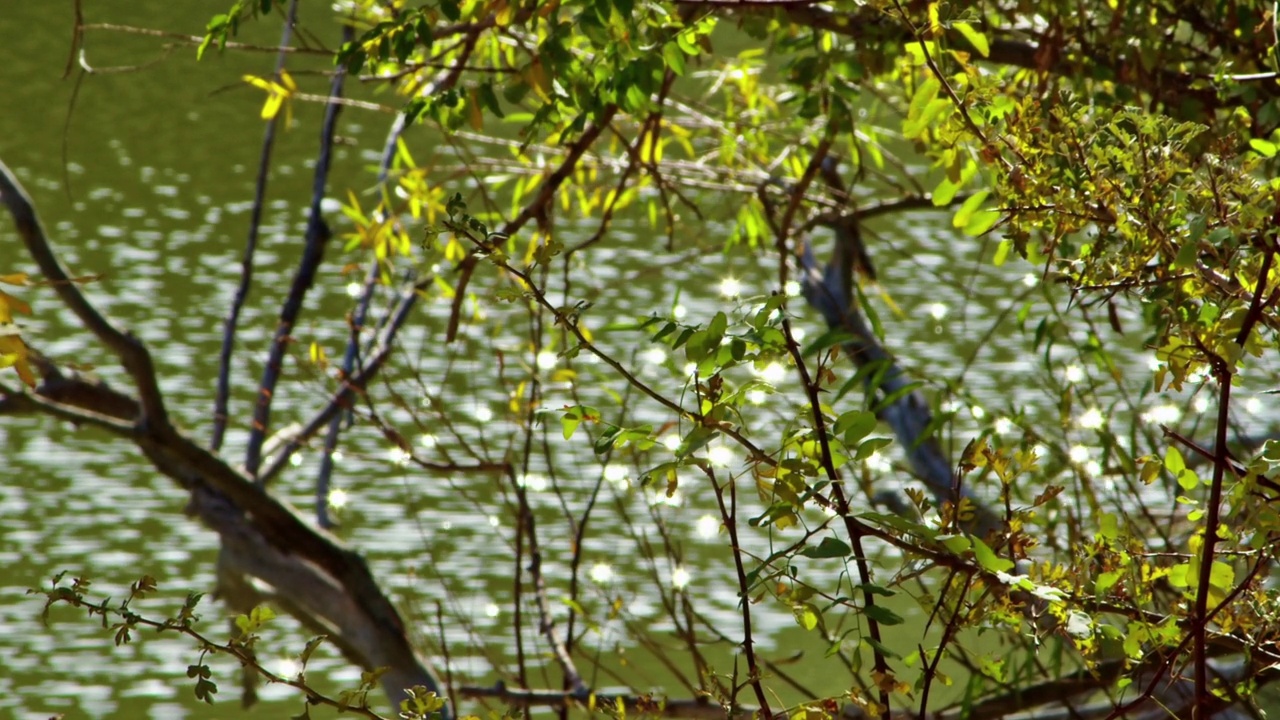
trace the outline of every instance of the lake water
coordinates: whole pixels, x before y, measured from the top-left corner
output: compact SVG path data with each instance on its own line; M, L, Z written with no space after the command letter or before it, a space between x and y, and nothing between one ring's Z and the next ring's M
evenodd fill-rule
M274 57L265 53L215 54L198 66L188 45L162 51L158 40L105 32L90 33L88 59L100 72L84 78L70 115L75 79L60 80L72 24L64 3L10 3L0 21L7 59L0 66L0 155L28 187L64 261L75 273L105 276L85 288L95 303L151 343L171 410L197 437L208 437L222 320L237 279L262 131L259 93L238 81L242 73L269 74ZM0 432L7 478L0 489L0 683L8 712L17 717L238 717L235 668L215 663L222 699L212 708L196 701L184 671L198 657L187 641L144 635L141 642L114 649L108 633L71 611L55 612L51 627L40 624L40 602L24 593L62 570L92 578L101 594L117 597L143 572L159 579L163 599L143 606L160 615L188 591L212 591L216 536L183 516L184 494L127 446L100 434L37 418L2 418ZM454 676L487 683L511 655L511 505L499 478L482 475L432 476L401 463L378 432L360 426L347 434L334 484L348 495L338 534L369 554L376 574L421 635L437 642L436 607L450 618L445 634ZM1005 312L1037 297L1035 268L1017 263L992 271L988 242L959 237L941 212L873 222L872 251L902 318L882 308L890 344L914 371L937 388L964 380L954 441L962 446L973 429L1020 408L1031 418L1056 412L1049 394L1034 389L1052 372L1087 387L1098 371L1069 356L1044 371ZM554 485L577 511L602 475L609 522L589 536L585 550L586 602L597 610L621 597L632 620L664 631L658 586L686 577L685 595L735 638L736 596L710 490L688 479L674 500L633 488L637 468L619 460L602 467L582 435L564 444L554 421L545 432L553 463L536 457L525 480L538 510L557 612L570 549ZM390 380L420 417L433 418L424 396L445 404L456 429L412 432L423 458L465 457L464 441L492 460L519 449L521 437L507 419L511 379L498 372L500 356L514 377L534 362L520 309L496 305L447 347L441 338L448 303L434 296L414 317ZM717 252L738 198L703 198L726 212L686 231L672 252L641 223L624 218L616 233L586 255L576 299L590 299L596 328L680 307L687 322L701 322L737 301L721 296L725 278L740 280L744 297L771 292L773 258ZM229 456L242 455L249 404L305 222L320 108L302 105L296 128L279 136L257 267L259 284L241 325ZM54 358L90 366L127 388L115 366L43 288L20 293L35 309L26 325L29 341ZM295 336L340 357L355 274L336 248L331 251ZM367 192L390 115L347 109L329 191L334 199ZM199 34L207 17L175 3L143 2L89 9L92 19ZM648 381L669 383L684 361L646 345L634 331L600 332L600 342ZM328 384L304 364L295 362L274 403L273 427L304 419L320 404ZM797 627L789 612L768 602L756 605L758 638L779 657L801 648L820 661L823 647ZM654 688L669 682L669 672L646 651L625 643L635 662L608 659L602 665ZM274 490L300 507L309 508L318 455L305 452ZM678 560L638 558L622 512L659 548L648 512L662 516ZM0 273L31 271L6 218L0 225ZM267 687L251 717L277 717L300 710L293 692ZM1140 397L1134 409L1191 423L1196 400L1184 396L1175 403ZM325 683L351 684L357 672L323 651L312 676ZM795 415L797 396L784 378L783 393L760 409L780 427ZM282 619L267 636L280 664L304 642ZM819 661L804 670L818 692L838 693L845 681ZM625 633L615 620L584 640L608 656ZM1147 358L1132 339L1120 362L1136 368L1130 390L1141 390ZM607 408L617 378L583 385L584 396ZM428 128L414 128L405 137L414 152L428 153L436 141ZM498 287L490 267L482 265L472 289L484 296ZM820 320L797 302L798 329L816 337ZM752 535L745 542L761 554L792 538ZM1067 427L1052 443L1087 442L1092 433ZM594 229L560 220L570 246ZM549 385L547 407L574 403L569 393ZM392 409L386 417L410 433L412 413ZM609 378L602 367L578 359L580 373ZM712 652L727 673L732 667L727 646ZM643 404L637 412L662 422L670 418ZM337 37L329 22L311 28L325 38ZM275 27L247 38L270 45ZM544 650L531 632L525 652ZM206 618L218 617L221 606L206 604Z

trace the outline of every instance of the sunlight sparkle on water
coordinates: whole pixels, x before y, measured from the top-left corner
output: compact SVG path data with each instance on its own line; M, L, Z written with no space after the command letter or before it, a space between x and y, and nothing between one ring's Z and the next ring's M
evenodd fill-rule
M868 456L865 461L868 468L874 471L887 472L893 468L887 456L877 451Z
M790 280L785 284L784 289L785 294L790 297L800 296L801 290L801 286L798 281Z
M671 507L679 507L683 499L679 489L673 491L669 496L664 489L657 489L656 486L648 499L649 505L655 507L661 505L665 505Z
M1024 276L1022 281L1025 286L1029 287L1033 287L1039 282L1039 278L1035 274L1029 273Z
M1084 463L1088 461L1090 457L1090 452L1089 448L1083 445L1074 445L1069 452L1069 456L1072 461L1078 463Z
M613 572L612 568L609 564L601 562L593 565L590 571L590 578L595 582L601 584L609 582L613 577Z
M358 282L349 282L346 288L348 296L354 299L359 298L363 295L363 285Z
M996 420L994 424L995 433L1004 434L1010 432L1013 426L1012 420L1006 417L1001 417Z
M501 611L498 605L493 603L488 603L485 607L484 611L486 616L490 618L494 618L498 617Z
M419 445L425 449L431 449L435 447L438 441L435 435L429 434L423 434L418 437Z
M749 402L756 405L760 405L764 403L767 398L767 393L762 390L752 390L747 393L746 397Z
M1162 362L1158 358L1154 356L1150 356L1147 361L1148 367L1152 372L1158 371L1162 367Z
M1084 378L1084 373L1082 368L1078 365L1073 364L1067 366L1064 370L1064 376L1066 381L1070 383L1080 383Z
M603 472L603 476L605 480L618 487L623 488L627 487L628 483L627 479L628 471L625 466L618 464L609 464L604 467Z
M480 406L475 409L474 413L475 417L479 422L486 423L492 420L494 415L493 411L488 406Z
M723 279L720 284L719 289L721 296L727 298L734 298L740 296L742 288L741 282L731 276Z
M348 493L342 489L338 488L330 491L328 495L328 503L330 507L337 509L343 508L347 503L349 499Z
M1193 402L1193 407L1196 413L1205 413L1210 405L1207 397L1200 395L1195 398Z
M677 304L672 309L672 317L677 320L681 319L685 317L687 313L687 309L685 306Z
M673 570L671 577L672 586L676 589L681 589L688 585L691 578L689 573L684 567L678 567Z
M539 352L536 358L536 363L538 368L544 370L549 370L555 368L559 359L557 354L549 351L544 350Z
M500 525L500 519L495 515L489 515L488 520L490 526L495 528Z
M707 514L700 517L696 526L696 532L698 536L704 539L709 539L717 535L721 526L721 520L711 515Z
M804 327L796 326L792 326L792 332L793 338L798 342L802 342L807 335L807 331Z
M401 466L406 465L409 461L412 455L399 447L393 447L388 450L388 455L391 462L396 465Z
M733 452L730 448L724 445L718 445L709 449L707 455L708 462L712 465L718 467L727 467L734 462Z
M1103 426L1105 419L1102 413L1096 406L1088 410L1079 418L1078 423L1083 429L1099 429Z
M549 482L548 477L538 474L530 473L523 476L519 479L520 486L524 487L534 492L541 492L547 489Z
M274 671L278 676L291 679L296 677L302 670L301 664L295 658L280 658L274 661Z
M343 460L344 456L341 450L335 449L330 455L331 460L335 463L339 463Z
M658 365L664 364L667 358L667 353L664 348L657 346L653 346L643 352L641 356L643 361L649 364Z
M1096 461L1091 460L1085 464L1085 470L1086 474L1096 477L1101 475L1102 471L1100 464Z
M289 462L292 467L299 467L303 461L300 453L294 453L290 458Z
M1261 403L1260 399L1256 397L1252 397L1247 400L1245 404L1245 409L1248 414L1257 414L1261 409Z
M776 384L784 379L786 375L786 370L784 366L777 362L772 362L757 373L764 380L772 384Z
M697 363L690 362L685 364L683 369L683 373L685 377L692 377L696 373L697 369Z
M1171 424L1176 422L1182 417L1182 410L1177 406L1167 403L1153 407L1141 416L1144 421L1151 424Z
M982 420L985 416L985 410L981 406L975 405L969 408L972 417L977 420Z
M682 441L678 435L672 434L668 434L662 438L661 443L669 450L674 452L679 449Z
M940 321L947 315L948 309L946 305L937 301L929 307L929 314L936 320Z

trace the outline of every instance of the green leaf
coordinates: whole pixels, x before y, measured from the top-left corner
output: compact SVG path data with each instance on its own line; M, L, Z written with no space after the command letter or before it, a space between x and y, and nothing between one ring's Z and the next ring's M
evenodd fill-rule
M1214 561L1211 566L1210 579L1210 586L1220 590L1229 591L1234 587L1235 581L1235 570L1230 564L1219 561Z
M684 76L686 72L686 65L685 60L686 54L677 43L669 42L664 45L662 49L662 56L669 69L678 76Z
M976 237L984 234L990 230L998 223L1001 218L1001 214L999 210L993 209L983 209L975 212L964 226L962 230L964 234L972 237Z
M988 41L986 37L975 29L967 22L956 22L951 26L958 31L974 48L984 58L989 57L990 49Z
M975 559L982 568L990 572L1007 572L1015 567L1015 563L1011 560L998 556L981 540L973 537L973 550Z
M896 592L878 585L872 584L857 584L855 589L862 592L880 596L889 597L895 596Z
M581 422L586 421L596 421L600 419L599 411L592 407L584 406L574 406L567 409L561 419L563 437L567 440L571 438Z
M859 461L864 460L869 458L879 450L887 446L892 443L892 438L887 438L878 437L865 440L859 445L855 454L854 460Z
M804 603L793 606L793 613L798 624L806 630L814 630L819 624L820 614L815 606L809 603Z
M904 619L883 605L869 605L864 610L867 616L871 619L882 625L897 625L905 623Z
M1251 149L1266 158L1273 158L1277 154L1278 146L1274 143L1264 140L1255 138L1248 141Z
M908 106L908 121L913 121L921 117L928 105L937 97L941 87L941 83L936 77L930 76L919 85Z
M966 537L962 535L951 535L938 538L939 542L949 551L958 555L963 553L972 547L971 541Z
M1100 574L1095 582L1095 593L1100 596L1105 595L1109 589L1115 585L1121 577L1121 571L1117 570L1112 570Z
M993 258L993 264L997 267L1003 266L1012 248L1012 243L1008 240L1002 240L999 244Z
M950 204L961 187L960 183L951 181L951 179L944 177L935 188L931 195L931 203L936 207L943 207Z
M861 640L877 651L883 656L890 659L895 659L900 657L898 653L882 643L868 636L861 638Z
M856 339L856 335L842 328L832 328L825 331L805 348L802 353L802 357L810 357L815 354L823 351L834 346L849 342Z
M856 410L844 413L837 419L834 425L834 432L838 435L843 435L843 440L847 446L853 447L873 431L879 422L873 412L862 410Z
M817 547L807 547L802 550L800 554L805 557L815 559L843 558L849 556L852 552L850 546L840 540L830 537L825 537Z
M968 197L957 211L953 217L953 227L958 228L964 228L968 226L975 212L979 209L990 193L990 190L981 190Z

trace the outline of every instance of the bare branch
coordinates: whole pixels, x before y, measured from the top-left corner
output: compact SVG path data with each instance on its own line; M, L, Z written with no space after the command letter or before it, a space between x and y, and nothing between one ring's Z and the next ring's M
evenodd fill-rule
M54 252L29 197L9 168L0 160L0 199L13 218L17 230L29 253L62 301L93 334L118 357L139 391L142 412L137 420L144 426L163 431L168 427L167 413L157 381L154 364L146 346L132 334L119 328L98 312L81 291L79 286L66 271Z

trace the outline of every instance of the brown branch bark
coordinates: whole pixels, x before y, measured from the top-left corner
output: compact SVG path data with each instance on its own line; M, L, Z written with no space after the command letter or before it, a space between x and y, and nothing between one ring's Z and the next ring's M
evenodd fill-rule
M138 400L101 383L54 371L47 360L40 361L51 396L0 389L0 407L11 412L41 412L73 423L92 425L133 442L158 470L193 494L192 511L222 535L234 562L246 573L267 582L286 606L298 609L308 624L330 628L354 661L368 669L387 666L392 669L381 679L389 698L402 698L404 689L418 684L443 693L435 674L413 649L399 614L373 578L362 556L325 532L307 525L290 506L274 498L245 474L167 422L147 346L104 319L69 278L51 248L28 197L8 169L0 161L0 199L10 211L29 250L66 304L123 362L140 391Z

